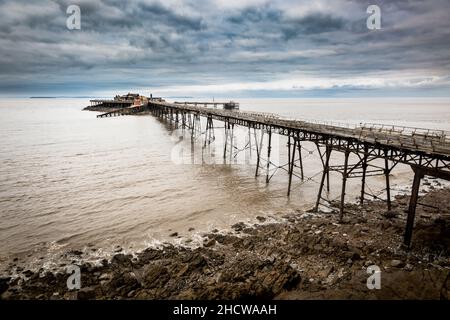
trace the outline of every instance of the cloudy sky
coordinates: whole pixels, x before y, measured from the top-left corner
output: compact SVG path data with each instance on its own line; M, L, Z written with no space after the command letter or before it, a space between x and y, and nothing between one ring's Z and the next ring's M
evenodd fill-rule
M107 0L95 1L53 0L0 0L0 95L107 95L132 91L169 96L281 97L366 96L450 96L450 0L332 0L279 0L266 1L260 0L139 0L135 1ZM367 30L367 6L375 4L381 8L382 30ZM81 30L67 30L67 7L73 4L79 5L81 12Z

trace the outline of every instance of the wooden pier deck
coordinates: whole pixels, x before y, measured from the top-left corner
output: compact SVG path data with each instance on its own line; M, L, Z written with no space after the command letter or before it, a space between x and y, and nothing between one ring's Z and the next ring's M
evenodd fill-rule
M102 114L97 115L97 118L100 118L118 116L129 115L136 114L143 111L146 107L145 105L131 105L133 106L129 106L121 108L117 108Z

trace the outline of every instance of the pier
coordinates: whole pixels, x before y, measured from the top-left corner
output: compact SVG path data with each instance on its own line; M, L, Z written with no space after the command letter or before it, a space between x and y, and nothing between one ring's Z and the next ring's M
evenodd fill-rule
M155 116L165 119L177 127L190 130L193 136L197 131L205 136L205 146L214 140L215 134L214 120L223 122L225 142L224 147L224 159L227 153L227 148L233 147L233 131L235 126L241 126L248 130L249 139L253 139L257 157L255 172L256 177L264 173L266 183L270 182L274 169L271 161L272 135L276 134L287 137L288 164L275 169L284 169L288 174L287 195L291 197L291 188L293 175L304 180L302 154L302 143L311 142L315 144L321 160L322 166L318 193L313 210L317 212L320 205L326 205L328 200L323 197L324 188L330 189L329 176L331 171L340 173L342 177L339 212L339 220L343 222L345 211L345 198L348 179L361 179L360 201L361 205L369 194L366 190L366 178L373 176L383 176L386 187L386 202L387 210L391 209L390 173L399 164L409 165L414 173L414 177L409 205L407 211L407 218L404 236L404 244L409 247L412 238L416 207L419 203L418 199L421 180L425 175L443 179L450 180L450 132L445 131L373 124L350 125L289 119L270 113L240 111L236 102L181 102L169 103L160 98L149 98L138 108L129 105L117 108L118 104L112 106L116 109L98 116L103 117L137 113L145 110L150 112ZM330 165L330 154L340 152L344 159L341 165ZM201 118L207 119L205 131L201 130ZM350 164L350 155L356 157L357 161ZM263 139L267 135L267 144L263 147ZM382 160L382 166L374 162ZM99 100L92 100L94 105ZM237 108L230 108L234 103ZM129 102L121 102L121 106ZM104 100L107 105L112 103ZM222 105L222 110L216 107ZM294 171L300 169L300 174Z

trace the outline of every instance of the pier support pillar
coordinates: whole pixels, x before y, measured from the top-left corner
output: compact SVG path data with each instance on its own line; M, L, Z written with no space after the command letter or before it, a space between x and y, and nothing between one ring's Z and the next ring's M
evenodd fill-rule
M261 128L261 134L260 141L258 141L257 133L256 132L256 128L254 128L254 133L255 143L257 154L257 161L256 166L255 177L257 177L259 172L260 164L260 160L262 149L264 134L264 132Z
M366 145L364 148L364 155L362 163L362 181L361 188L360 201L360 205L363 205L364 201L365 193L365 185L366 175L368 164L367 165L368 157L368 149Z
M391 204L390 185L390 176L389 178L390 172L389 165L387 155L388 157L388 151L386 148L385 153L385 168L384 172L386 181L386 186L387 200L387 204L388 210L391 210Z
M314 210L316 212L318 212L318 210L322 196L323 187L325 182L325 179L329 171L329 163L331 152L331 147L327 145L326 146L325 157L323 173L322 175L320 184L317 198L316 203Z
M300 141L297 136L297 143L299 158L299 162L301 174L301 179L303 182L304 178L304 175L303 164L301 148L302 148L301 145Z
M225 137L224 138L224 148L223 159L226 159L226 154L228 139L228 132L230 128L229 127L229 122L226 120L225 119L224 126L224 133Z
M271 141L272 135L271 128L269 128L268 133L268 141L267 154L267 158L266 175L266 184L269 183L269 179L270 165L271 147Z
M348 148L345 152L344 157L345 157L344 162L344 167L342 185L341 195L340 206L340 216L339 221L342 222L344 213L345 199L346 185L348 174L348 166L349 152Z
M289 160L289 171L288 169L289 176L288 189L287 196L290 196L291 185L293 172L294 168L295 156L297 144L297 139L294 138L294 142L292 150L292 154L291 156L290 147L291 149L290 136L289 139L288 146L289 152L288 156L292 157Z
M404 244L409 247L411 243L412 236L415 216L416 209L421 179L424 177L423 171L415 167L411 167L414 171L414 177L411 195L409 204L407 220L404 237Z

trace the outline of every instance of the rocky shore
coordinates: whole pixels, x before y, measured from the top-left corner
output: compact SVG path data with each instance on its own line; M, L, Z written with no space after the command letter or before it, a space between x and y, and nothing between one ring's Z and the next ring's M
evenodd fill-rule
M448 226L450 222L450 189L433 190L422 197L420 202L428 206L418 206L412 246L409 250L402 245L408 196L396 196L392 211L386 212L385 204L378 201L369 202L363 205L346 205L345 223L338 223L337 209L330 213L293 212L284 216L281 222L272 223L263 216L257 217L258 223L252 224L239 223L232 226L233 231L228 233L212 232L203 234L203 246L194 248L166 244L159 248L149 248L135 254L116 253L111 260L103 260L101 264L84 263L80 264L81 274L81 290L68 290L66 282L69 275L63 271L53 273L42 270L35 272L24 270L20 277L0 279L0 299L221 299L265 298L272 299L449 299L450 290L450 262L449 255L450 233ZM368 290L367 285L367 266L377 265L381 271L381 289ZM69 255L80 256L82 252L72 251Z

